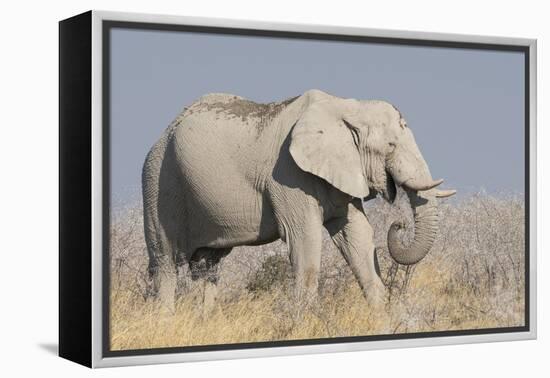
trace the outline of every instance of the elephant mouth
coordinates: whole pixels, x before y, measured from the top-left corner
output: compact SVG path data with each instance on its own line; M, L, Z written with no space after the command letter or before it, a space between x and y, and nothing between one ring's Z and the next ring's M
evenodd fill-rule
M385 200L392 204L394 203L396 197L397 191L397 186L393 177L390 172L386 171L386 183L385 187L382 191L382 195Z
M385 183L382 187L374 188L370 188L370 194L362 199L366 202L377 197L377 195L381 195L385 200L392 204L394 203L396 197L397 191L397 186L390 172L386 170L385 173L385 179L386 177Z
M435 180L430 184L424 187L428 189L425 189L412 188L406 184L408 180L399 185L396 184L396 181L393 177L390 172L386 170L386 182L384 187L380 189L373 189L368 197L362 198L365 202L369 200L373 199L379 194L387 201L391 204L395 202L397 191L398 186L402 188L407 192L408 191L418 192L421 191L427 191L441 184L444 180ZM456 190L441 190L433 190L432 192L435 198L446 198L452 196L456 193Z

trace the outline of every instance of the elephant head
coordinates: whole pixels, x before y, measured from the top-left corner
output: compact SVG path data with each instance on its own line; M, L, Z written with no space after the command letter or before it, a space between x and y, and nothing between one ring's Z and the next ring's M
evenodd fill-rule
M454 195L454 190L443 191L435 189L444 180L434 180L409 128L398 110L392 105L383 101L362 101L336 98L317 91L305 106L303 112L291 132L290 153L300 168L322 178L339 190L351 196L360 198L371 197L378 193L392 203L396 194L396 185L402 187L407 193L414 216L415 232L414 239L408 247L404 246L398 237L398 231L404 227L402 222L394 222L388 232L388 248L391 256L398 263L408 265L415 264L425 257L434 243L438 230L438 219L437 198Z

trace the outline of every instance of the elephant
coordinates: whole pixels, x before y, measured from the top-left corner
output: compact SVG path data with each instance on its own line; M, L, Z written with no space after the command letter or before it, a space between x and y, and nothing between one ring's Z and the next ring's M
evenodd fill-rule
M438 198L452 196L456 191L435 189L444 180L434 180L409 128L398 109L386 101L342 98L314 89L284 101L260 104L232 94L215 93L202 96L181 112L147 154L142 171L142 190L144 210L144 230L149 259L148 269L155 297L173 310L178 269L183 269L184 274L204 283L204 302L215 301L220 262L234 247L267 244L280 238L287 244L294 278L294 291L299 298L316 298L321 256L322 231L324 227L350 267L368 303L379 303L384 299L385 288L377 272L373 230L363 209L363 202L379 195L389 202L395 201L397 186L407 193L414 217L414 237L409 246L403 245L399 235L405 224L398 220L391 225L387 237L389 254L399 264L417 264L431 249L438 231Z

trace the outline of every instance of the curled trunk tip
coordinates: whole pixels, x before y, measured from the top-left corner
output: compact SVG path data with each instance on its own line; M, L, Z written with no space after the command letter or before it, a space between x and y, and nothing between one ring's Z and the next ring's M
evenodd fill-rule
M438 211L435 196L433 191L427 192L416 192L408 190L407 192L413 212L414 218L414 237L409 246L405 246L401 240L399 231L405 228L404 222L400 221L393 222L389 229L387 239L390 256L398 263L404 265L412 265L417 263L423 259L428 253L432 247L438 232Z

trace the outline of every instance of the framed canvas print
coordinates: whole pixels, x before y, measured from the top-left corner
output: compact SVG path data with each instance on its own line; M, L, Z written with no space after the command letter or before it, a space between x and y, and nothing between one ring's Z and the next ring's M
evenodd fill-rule
M92 368L155 363L527 339L536 338L535 244L536 174L535 148L536 40L443 34L91 11L60 22L60 186L59 355Z

